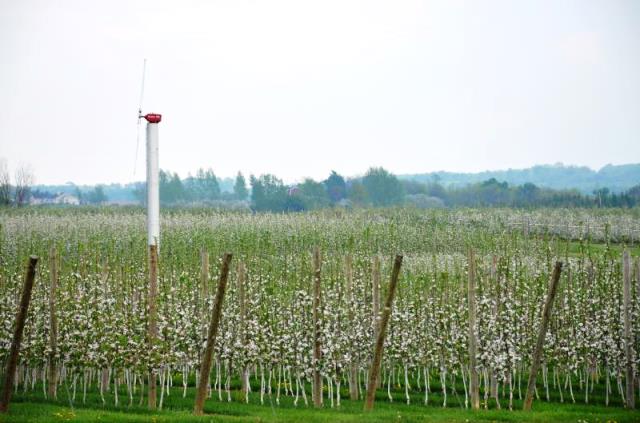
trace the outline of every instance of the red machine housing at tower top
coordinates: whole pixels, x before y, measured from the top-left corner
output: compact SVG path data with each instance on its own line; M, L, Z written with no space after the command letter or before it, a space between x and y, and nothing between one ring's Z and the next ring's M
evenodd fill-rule
M162 117L161 114L154 113L150 113L143 116L149 123L158 123L160 122Z

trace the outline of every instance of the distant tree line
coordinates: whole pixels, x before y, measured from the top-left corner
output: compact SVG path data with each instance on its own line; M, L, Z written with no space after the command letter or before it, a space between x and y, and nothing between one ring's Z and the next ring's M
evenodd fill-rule
M582 193L576 189L564 190L539 187L531 182L513 186L493 178L464 186L445 186L435 174L428 180L400 179L382 167L372 167L363 176L346 178L333 170L325 180L317 181L308 177L298 184L285 184L283 180L272 174L250 175L247 181L242 173L238 172L231 185L231 179L224 180L227 191L221 190L221 182L212 169L201 169L183 179L176 173L161 169L159 177L160 200L162 205L209 205L225 207L235 205L256 211L291 212L337 207L345 208L402 206L420 208L459 207L507 207L522 208L545 207L611 207L628 208L640 206L640 183L623 192L614 192L606 188L600 188L589 194ZM0 161L0 205L26 205L30 197L45 198L53 194L46 191L32 190L33 174L28 168L19 168L15 176L15 183L11 183L5 161ZM108 200L103 184L90 188L75 188L74 194L82 204L105 204ZM146 203L146 184L137 182L133 189L133 197L141 204Z
M521 208L544 207L609 207L630 208L640 205L640 185L635 186L621 193L615 193L606 188L599 189L590 194L584 194L576 189L566 190L560 190L539 187L531 183L526 183L522 185L509 185L505 182L500 182L493 178L486 181L469 185L465 187L444 189L438 182L426 184L427 193L442 199L446 206L457 207L508 207Z
M195 175L190 175L182 180L177 173L173 173L165 170L160 170L159 177L159 181L160 201L162 205L200 204L204 205L217 203L225 201L245 201L248 196L248 191L245 179L241 172L237 173L232 193L222 191L220 187L220 183L212 169L201 169L197 171ZM146 204L146 183L138 183L134 189L134 196L139 203Z
M375 207L406 206L420 208L459 207L508 207L521 208L544 207L634 207L640 205L640 184L622 193L615 193L605 188L597 190L590 194L583 194L576 190L557 190L539 187L530 183L514 186L492 179L458 188L445 187L435 178L430 182L426 183L409 180L401 180L382 167L369 169L362 177L346 179L334 171L327 179L319 182L307 178L300 184L289 186L273 175L251 176L251 208L256 211L297 211L317 209L328 207Z
M201 169L193 176L182 179L174 172L160 171L160 202L165 205L196 204L218 204L231 201L243 202L254 211L291 212L336 207L350 208L359 207L384 207L403 206L419 208L456 207L510 207L521 208L544 207L633 207L640 205L640 184L622 193L611 192L608 188L599 189L590 194L584 194L576 190L558 190L539 187L531 183L520 185L510 185L494 178L462 187L445 187L436 176L429 182L420 182L412 180L403 180L381 167L372 167L362 177L346 178L334 171L324 180L318 181L306 177L301 183L289 185L273 174L250 175L248 184L241 172L237 174L232 192L222 192L214 171ZM146 198L145 184L140 184L136 190L136 196L142 204Z
M76 188L75 196L76 196L81 204L89 204L96 205L105 204L109 200L107 195L105 193L104 186L100 184L88 191L84 191L79 188Z

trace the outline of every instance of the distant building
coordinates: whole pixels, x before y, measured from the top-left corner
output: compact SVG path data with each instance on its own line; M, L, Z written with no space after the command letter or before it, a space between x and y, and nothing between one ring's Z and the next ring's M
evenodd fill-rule
M67 193L56 193L58 194L40 195L32 195L29 204L32 205L46 205L50 204L67 205L80 205L80 200L75 195Z
M55 204L77 205L80 205L80 201L79 198L71 194L66 193L62 193L57 196L56 196L54 200Z
M48 198L38 197L34 197L32 196L29 200L29 205L34 205L51 204L52 202L52 200Z

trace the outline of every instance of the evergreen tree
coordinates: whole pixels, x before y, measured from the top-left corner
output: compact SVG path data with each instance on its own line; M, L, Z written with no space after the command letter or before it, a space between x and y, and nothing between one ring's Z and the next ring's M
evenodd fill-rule
M248 192L245 179L241 172L238 172L235 181L233 191L234 189L234 194L235 198L242 201L246 200L248 196Z

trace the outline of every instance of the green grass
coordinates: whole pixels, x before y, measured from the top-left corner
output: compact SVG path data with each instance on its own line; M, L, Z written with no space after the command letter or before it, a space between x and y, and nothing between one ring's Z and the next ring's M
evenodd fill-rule
M624 249L627 249L633 257L640 255L640 245L636 244L632 246L614 243L610 243L609 248L614 257L621 257ZM588 256L589 254L596 256L603 254L606 250L607 247L605 243L591 243L587 244L585 243L583 247L584 249L584 254ZM570 241L568 244L568 255L574 257L581 257L581 246L579 242L575 241Z
M405 404L402 392L394 392L394 402L390 403L384 391L378 391L374 412L368 413L362 411L363 401L350 401L343 398L341 407L332 409L327 402L323 409L318 410L305 406L301 397L297 407L293 407L293 398L281 396L280 406L275 404L275 394L270 398L265 395L265 403L261 406L259 394L251 394L249 405L240 402L239 391L232 392L232 402L219 401L215 391L213 398L207 400L205 407L206 416L196 417L190 414L194 396L194 389L190 387L186 398L182 398L182 388L174 387L169 397L165 397L163 411L151 412L144 406L138 406L139 394L135 396L132 407L128 407L128 398L124 392L120 395L120 406L115 408L112 393L106 394L104 407L97 392L93 391L87 394L86 404L82 404L81 392L77 392L74 407L70 406L66 390L61 390L58 401L45 400L41 389L33 392L20 392L14 396L8 415L0 415L0 422L61 422L65 421L88 422L302 422L308 423L321 422L469 422L477 421L492 422L602 422L640 422L640 412L623 409L618 401L608 407L580 403L584 398L576 398L577 404L553 402L549 403L542 400L534 401L534 411L527 413L520 411L522 401L514 401L514 411L495 409L495 403L491 402L488 409L474 412L461 407L462 396L449 395L448 408L442 408L442 397L435 393L430 396L430 405L426 406L422 404L422 394L413 392L411 405ZM501 401L504 408L507 404L506 399ZM599 402L600 398L596 396L593 400ZM223 399L227 398L223 391Z

